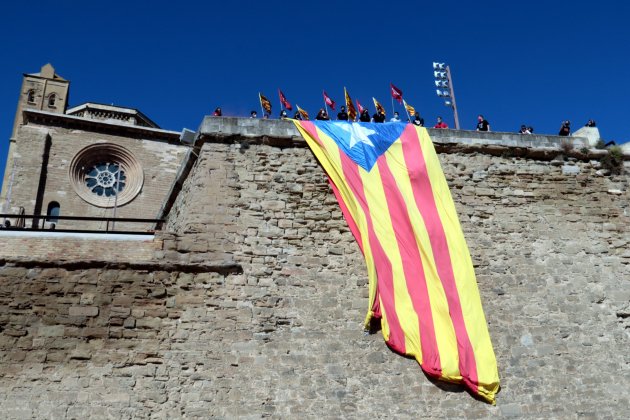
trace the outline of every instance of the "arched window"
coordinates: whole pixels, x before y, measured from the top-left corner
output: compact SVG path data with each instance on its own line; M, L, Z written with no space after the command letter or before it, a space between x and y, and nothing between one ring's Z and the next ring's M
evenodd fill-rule
M52 93L54 94L50 94L48 100L48 107L54 108L55 107L56 99L56 94Z
M33 90L29 90L27 94L27 102L30 103L35 103L35 91Z
M57 223L58 222L58 218L60 214L60 205L57 201L53 201L48 204L46 221L49 222Z

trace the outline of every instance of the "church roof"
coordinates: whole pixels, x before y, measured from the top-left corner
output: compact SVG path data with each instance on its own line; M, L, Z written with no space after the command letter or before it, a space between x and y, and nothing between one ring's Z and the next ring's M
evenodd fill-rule
M134 108L102 104L92 102L88 102L71 108L66 111L66 115L70 115L85 118L96 120L101 120L131 125L155 128L160 128L157 124L140 111Z
M64 78L57 74L56 73L54 67L49 63L48 63L41 67L40 72L34 73L27 73L24 75L40 77L50 79L58 80L62 81L66 81L68 80Z

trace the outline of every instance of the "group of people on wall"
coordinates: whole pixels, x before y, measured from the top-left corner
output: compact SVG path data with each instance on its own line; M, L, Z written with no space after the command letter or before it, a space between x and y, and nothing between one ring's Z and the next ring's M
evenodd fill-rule
M385 123L386 119L385 113L380 110L371 116L367 108L364 108L359 115L359 122ZM482 131L487 132L491 131L490 124L482 114L478 114L477 120L476 131ZM571 132L570 124L570 120L564 120L561 125L558 136L569 136ZM426 123L417 111L411 118L406 120L418 126L424 127ZM337 115L337 120L344 121L348 121L349 117L345 106L341 106L340 111ZM324 121L331 120L326 110L322 108L317 113L315 120L322 120ZM534 133L534 127L522 124L518 133L526 135ZM439 115L433 128L438 129L448 129L449 127ZM308 119L308 114L298 111L293 115L293 119L302 120ZM401 122L400 113L396 111L389 122ZM289 119L286 109L282 109L279 115L280 119ZM596 122L590 118L585 125L587 127L596 127ZM222 110L218 106L212 115L218 117L222 116ZM258 118L257 111L253 110L250 114L250 118ZM263 119L270 119L269 114L265 113Z

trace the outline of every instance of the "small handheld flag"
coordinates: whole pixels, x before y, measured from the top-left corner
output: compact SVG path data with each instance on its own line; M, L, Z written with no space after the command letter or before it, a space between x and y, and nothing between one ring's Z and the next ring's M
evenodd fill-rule
M299 112L302 117L303 120L310 120L309 115L306 111L299 107L300 106L296 104L297 111Z
M403 91L398 88L391 83L390 84L390 88L392 97L400 103L402 103Z
M325 91L323 91L323 95L325 104L331 107L331 109L335 110L335 101L330 98Z
M363 112L365 109L360 103L357 99L356 102L359 114L363 113Z
M287 99L286 97L280 89L278 89L281 104L285 109L290 110L292 110L292 107L290 103Z
M403 104L409 115L411 116L415 115L415 108L407 103L403 99Z
M272 107L270 101L263 95L259 92L259 98L261 106L266 113L270 115L271 115Z
M377 112L381 113L384 115L386 115L386 113L384 108L373 96L373 101Z
M352 100L348 92L344 86L344 88L345 99L348 116L348 120L351 121L356 121L357 113L357 111L353 104Z

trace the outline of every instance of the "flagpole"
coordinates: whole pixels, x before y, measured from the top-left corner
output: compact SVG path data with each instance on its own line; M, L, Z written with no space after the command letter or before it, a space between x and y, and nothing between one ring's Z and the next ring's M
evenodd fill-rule
M410 116L409 112L407 108L406 103L403 98L403 105L405 109L406 113L408 117L408 121L411 123L412 122Z
M391 96L392 106L392 119L394 116L395 112L394 99L392 95L389 96Z
M279 116L279 120L280 118L281 113L282 115L283 105L281 98L280 93L281 92L279 88L278 90L280 105L280 111L281 109Z

